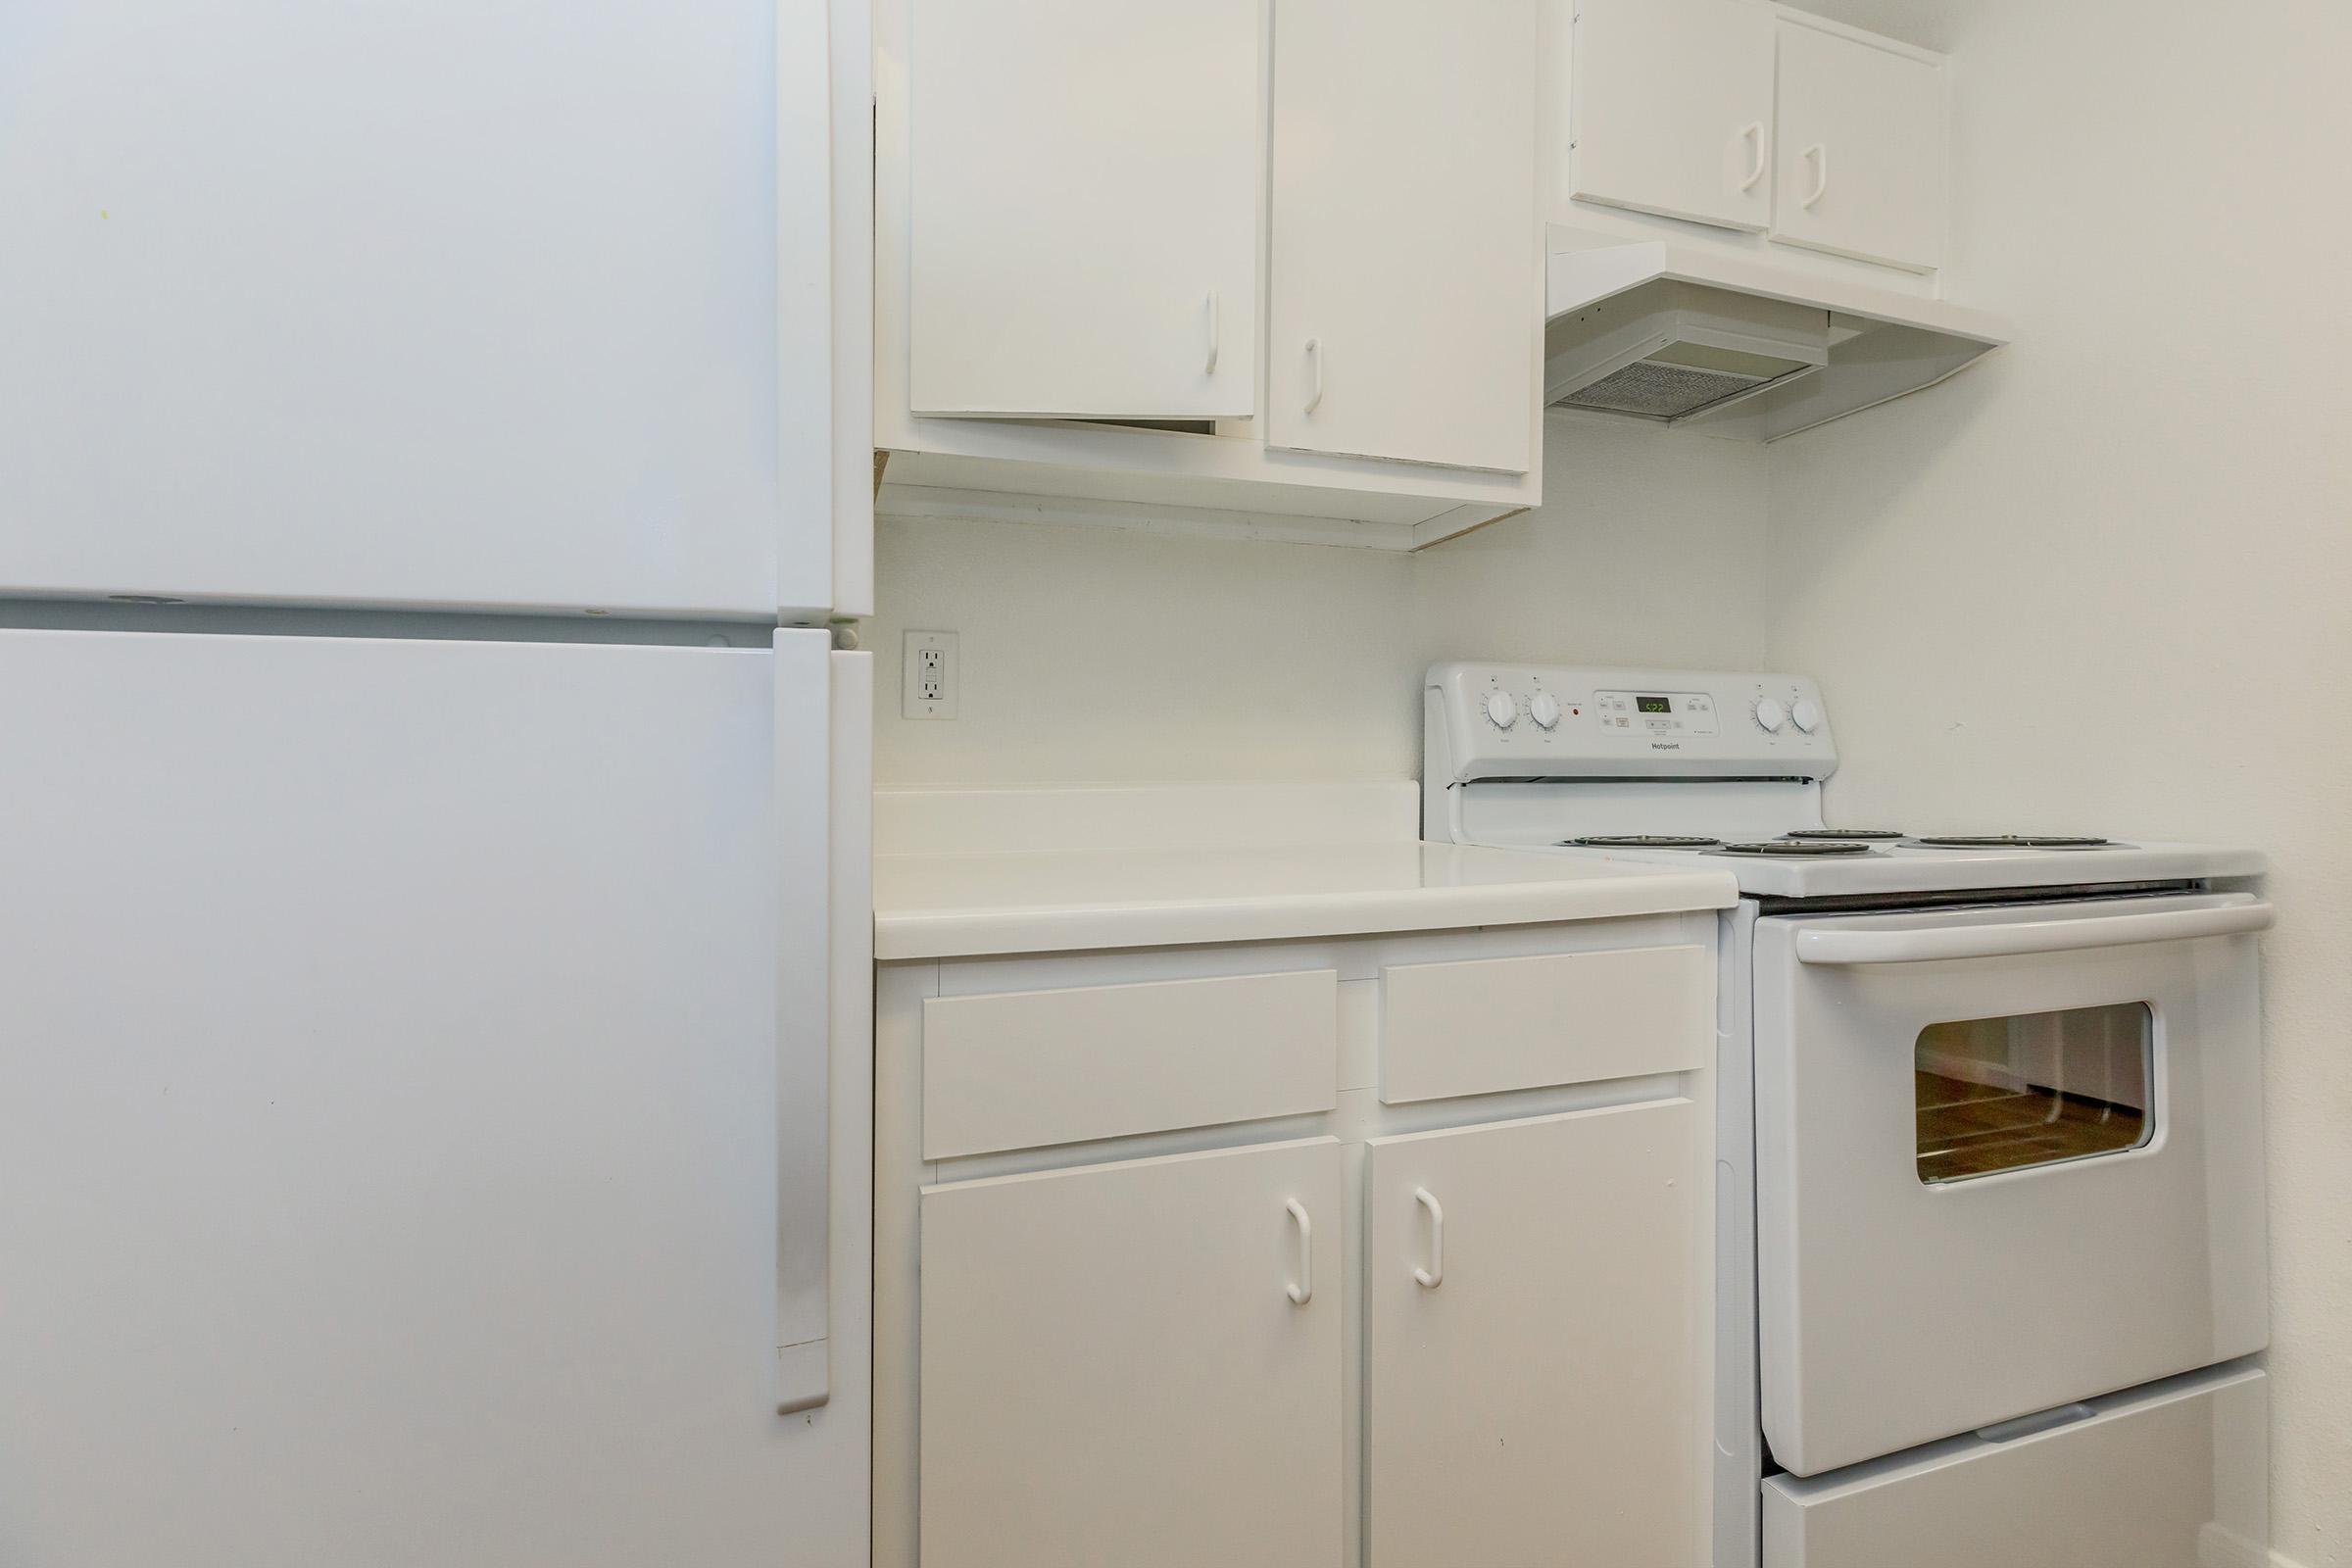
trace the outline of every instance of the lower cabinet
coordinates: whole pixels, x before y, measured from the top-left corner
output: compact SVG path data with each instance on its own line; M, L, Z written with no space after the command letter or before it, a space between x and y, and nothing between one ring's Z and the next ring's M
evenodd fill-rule
M920 1525L924 1568L1294 1568L1340 1562L1343 1514L1343 1149L1334 1139L1316 1140L930 1188L921 1195Z
M1712 1560L1713 912L1695 911L1605 921L1157 952L1061 955L881 967L876 1011L875 1568L1709 1568Z
M1702 1561L1702 1376L1707 1350L1697 1194L1700 1108L1682 1099L1369 1142L1366 1302L1367 1553L1370 1568L1428 1568L1552 1563L1659 1568Z

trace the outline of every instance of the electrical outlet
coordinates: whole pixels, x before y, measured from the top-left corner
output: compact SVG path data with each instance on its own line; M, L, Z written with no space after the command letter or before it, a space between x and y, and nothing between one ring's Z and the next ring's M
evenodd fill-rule
M956 632L909 631L905 633L902 674L902 717L914 720L954 720L957 715L959 665Z

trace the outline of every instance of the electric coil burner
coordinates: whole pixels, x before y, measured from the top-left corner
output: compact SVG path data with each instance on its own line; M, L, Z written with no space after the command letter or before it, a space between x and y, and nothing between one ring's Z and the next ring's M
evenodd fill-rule
M1562 841L1564 845L1577 847L1655 850L1710 850L1718 848L1722 843L1720 839L1708 837L1661 835L1596 835L1578 837Z
M1898 830L1864 829L1799 828L1785 834L1788 839L1804 841L1872 843L1901 841L1907 836Z
M1924 836L1911 841L1920 846L1946 849L2034 850L2082 850L2110 847L2111 841L2105 838L2033 835L1999 835L1995 836Z
M1792 858L1823 857L1869 854L1873 847L1865 842L1807 840L1791 837L1779 840L1724 844L1719 852L1727 855Z

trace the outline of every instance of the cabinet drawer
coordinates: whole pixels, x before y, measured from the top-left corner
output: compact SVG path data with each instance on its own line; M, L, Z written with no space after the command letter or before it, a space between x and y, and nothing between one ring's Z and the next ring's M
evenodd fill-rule
M2051 1415L2078 1418L2038 1432L2031 1422L1952 1440L1808 1480L1778 1474L1763 1484L1763 1568L1978 1568L1990 1563L2015 1568L2195 1568L2263 1563L2267 1555L2267 1388L2260 1371L2218 1369L2093 1400Z
M923 1157L930 1159L1328 1110L1336 1103L1337 971L1323 970L927 1000L923 1019Z
M1693 1069L1703 1064L1713 1025L1713 977L1705 947L1692 945L1386 967L1384 971L1380 1099L1395 1103Z

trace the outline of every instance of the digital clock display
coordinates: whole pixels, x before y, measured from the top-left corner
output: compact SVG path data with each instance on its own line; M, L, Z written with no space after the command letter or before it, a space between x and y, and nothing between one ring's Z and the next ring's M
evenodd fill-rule
M1637 710L1643 714L1666 714L1672 711L1671 699L1664 696L1639 696L1635 699Z

